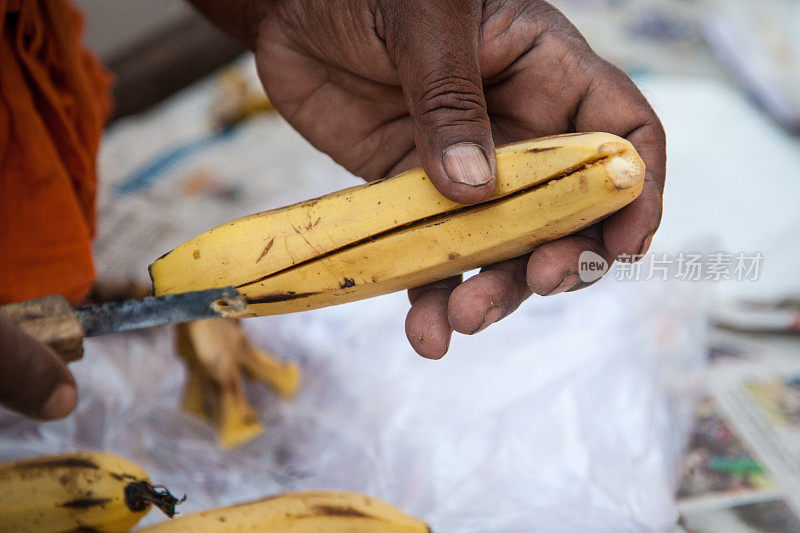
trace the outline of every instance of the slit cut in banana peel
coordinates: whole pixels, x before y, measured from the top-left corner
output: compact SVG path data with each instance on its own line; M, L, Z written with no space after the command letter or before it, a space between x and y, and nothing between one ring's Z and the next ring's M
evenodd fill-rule
M497 150L497 188L487 201L474 205L457 204L440 195L421 168L282 208L254 214L223 224L177 247L153 263L149 268L157 295L235 285L249 305L241 316L270 315L301 311L368 298L440 280L477 267L523 255L543 243L574 233L621 209L641 194L646 166L628 140L606 133L584 133L555 136L506 145Z

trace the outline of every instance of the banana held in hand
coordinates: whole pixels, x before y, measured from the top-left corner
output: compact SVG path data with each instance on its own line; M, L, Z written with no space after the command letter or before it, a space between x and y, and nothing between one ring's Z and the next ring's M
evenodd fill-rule
M286 494L263 500L220 509L206 511L175 519L140 531L139 533L226 533L249 532L315 533L430 533L429 527L425 523L402 512L383 502L361 494L325 491L327 492L307 492Z
M0 464L0 532L43 533L72 531L127 532L150 510L151 504L155 504L170 517L174 515L178 500L164 489L156 489L150 484L147 474L135 464L115 456L102 453L75 453Z
M477 205L463 205L448 200L439 193L420 168L396 176L347 189L320 198L234 220L186 242L153 263L150 270L157 295L235 285L248 303L247 316L288 313L363 299L440 280L477 267L523 255L543 243L574 233L621 209L642 193L645 166L630 142L605 132L556 136L504 146L497 150L497 187L491 199Z

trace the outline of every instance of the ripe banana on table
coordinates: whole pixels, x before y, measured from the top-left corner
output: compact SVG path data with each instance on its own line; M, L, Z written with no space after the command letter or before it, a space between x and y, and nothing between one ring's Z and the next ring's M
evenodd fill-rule
M132 462L106 453L75 453L0 464L0 532L39 533L74 531L127 532L155 505L171 518L175 513L175 505L180 502L164 489L151 485L146 473Z
M248 532L313 533L430 533L427 524L394 508L385 502L361 494L326 491L328 492L312 492L290 493L254 502L188 515L144 529L138 533L225 533Z
M439 193L420 168L293 205L247 216L217 227L186 242L153 263L150 268L156 295L234 285L249 304L244 316L268 315L300 311L363 299L440 280L477 267L523 255L543 243L574 233L608 216L634 200L642 191L645 166L630 142L605 132L555 136L507 145L497 150L497 187L491 199L476 205L463 205L448 200Z

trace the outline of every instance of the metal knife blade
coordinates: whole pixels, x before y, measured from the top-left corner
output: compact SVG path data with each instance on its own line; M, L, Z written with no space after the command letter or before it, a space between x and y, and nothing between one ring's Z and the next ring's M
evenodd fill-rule
M184 322L208 318L235 316L246 308L246 302L234 287L221 288L183 293L158 297L151 297L75 307L71 308L83 328L84 336L90 337L172 323Z

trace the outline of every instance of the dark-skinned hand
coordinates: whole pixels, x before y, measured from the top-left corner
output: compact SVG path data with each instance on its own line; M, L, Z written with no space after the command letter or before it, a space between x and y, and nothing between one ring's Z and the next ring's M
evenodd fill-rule
M623 136L633 143L648 166L643 194L631 204L605 220L577 234L541 246L527 256L486 267L471 279L454 278L408 291L412 306L406 321L406 332L414 349L427 358L444 356L453 330L471 335L510 314L531 294L550 295L583 287L576 270L579 254L588 249L610 260L645 252L660 222L665 171L665 137L661 124L642 94L625 74L596 55L577 30L556 8L541 0L237 0L223 8L216 0L193 0L210 17L251 44L263 84L277 110L311 143L355 174L372 181L421 164L440 193L456 201L470 204L488 198L495 185L495 145L566 132L603 131Z

